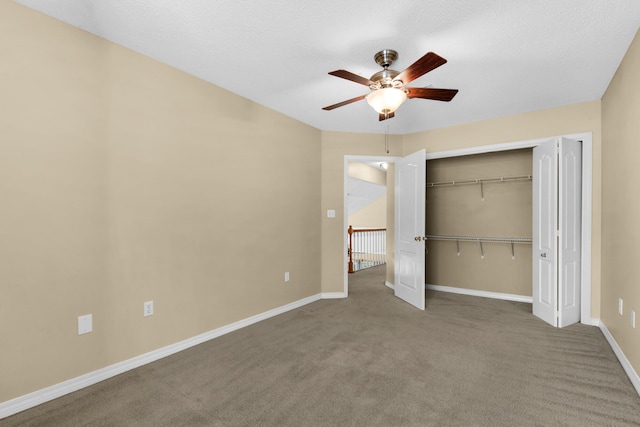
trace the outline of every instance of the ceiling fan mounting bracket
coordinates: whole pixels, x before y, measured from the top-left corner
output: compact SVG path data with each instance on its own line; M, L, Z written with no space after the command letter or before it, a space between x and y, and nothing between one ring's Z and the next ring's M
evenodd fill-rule
M374 57L376 63L386 69L399 57L397 51L389 49L384 49L384 50L377 52Z

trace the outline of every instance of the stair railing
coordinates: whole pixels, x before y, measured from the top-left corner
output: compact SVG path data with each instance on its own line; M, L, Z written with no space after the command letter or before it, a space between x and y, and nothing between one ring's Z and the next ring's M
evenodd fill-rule
M348 272L351 273L368 268L384 264L386 259L386 228L356 229L349 225L348 232L349 237L348 248L349 261L348 264Z

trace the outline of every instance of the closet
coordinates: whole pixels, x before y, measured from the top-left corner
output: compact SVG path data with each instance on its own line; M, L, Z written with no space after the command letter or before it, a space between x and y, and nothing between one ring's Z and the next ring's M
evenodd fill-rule
M532 200L533 148L523 149L427 160L425 249L426 269L426 283L430 288L479 294L498 294L503 298L524 301L532 301Z
M586 159L583 155L584 141L560 137L541 141L518 149L491 151L466 155L435 157L422 166L426 171L425 192L418 196L425 201L424 209L418 209L411 203L404 210L407 219L425 218L423 237L415 234L422 229L400 226L399 241L408 240L410 233L403 230L413 231L417 243L424 244L424 262L417 263L413 257L412 266L422 265L426 286L435 289L498 298L532 302L533 314L555 327L567 326L589 316L590 266L590 214L584 207L590 205L590 141L587 141ZM414 305L421 295L414 291L409 299L396 294ZM409 280L404 280L405 290L418 290ZM396 264L401 268L404 262L401 258Z
M592 133L586 132L560 137L547 138L428 153L424 149L396 160L395 174L394 267L394 295L419 309L425 310L425 287L440 290L504 299L532 302L533 314L552 325L562 327L579 321L591 324L591 269L592 185Z

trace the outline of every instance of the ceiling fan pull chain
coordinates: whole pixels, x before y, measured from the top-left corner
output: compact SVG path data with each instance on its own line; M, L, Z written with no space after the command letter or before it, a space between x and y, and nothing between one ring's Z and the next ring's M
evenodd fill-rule
M389 153L388 136L388 124L386 125L385 134L385 151L388 155Z

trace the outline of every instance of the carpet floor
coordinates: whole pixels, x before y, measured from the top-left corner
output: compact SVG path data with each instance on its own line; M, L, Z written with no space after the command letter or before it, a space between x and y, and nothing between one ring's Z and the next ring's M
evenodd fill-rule
M3 426L438 426L640 426L640 399L598 327L577 324L557 330L531 315L530 304L427 291L427 309L423 312L394 297L392 291L384 286L384 266L362 271L350 276L350 297L342 300L322 300L234 332L0 421Z

